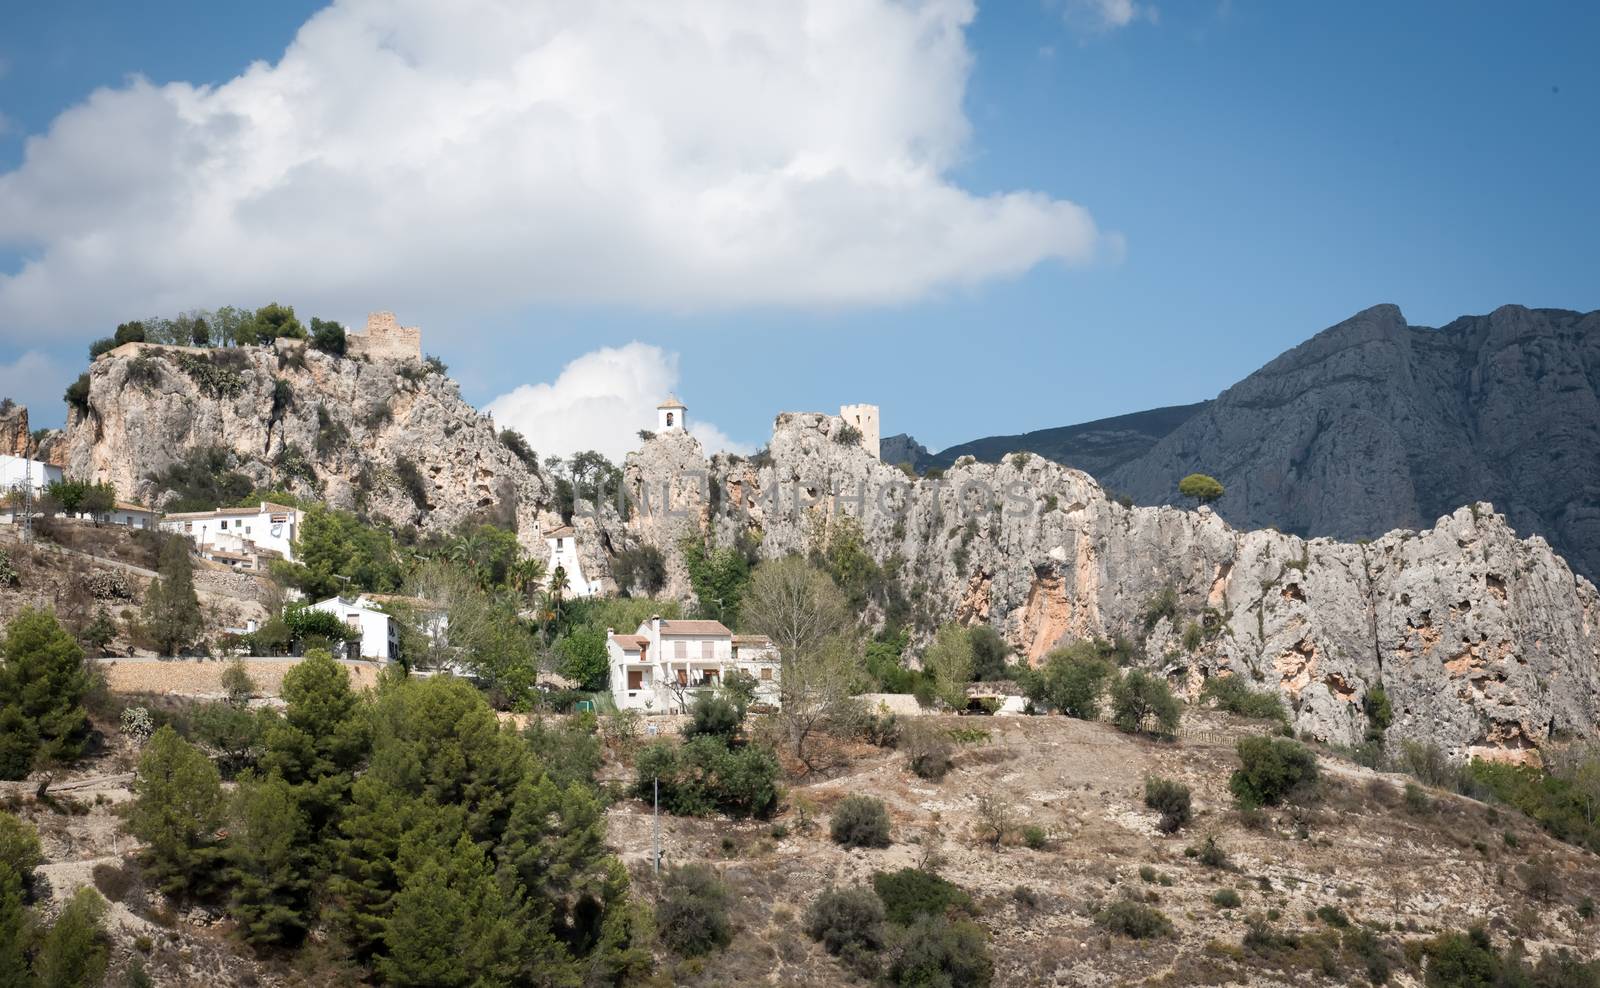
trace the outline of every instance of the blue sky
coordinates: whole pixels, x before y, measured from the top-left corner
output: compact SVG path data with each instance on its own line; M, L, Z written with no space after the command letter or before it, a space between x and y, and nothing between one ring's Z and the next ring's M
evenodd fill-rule
M425 347L448 361L467 398L482 405L520 385L553 381L570 360L636 340L678 355L676 388L692 409L740 445L760 445L776 412L867 400L882 405L885 433L908 431L935 449L984 434L1017 432L1209 397L1288 347L1367 305L1396 302L1413 323L1433 325L1505 304L1600 309L1597 247L1600 74L1591 46L1600 33L1600 9L1589 5L1389 4L1292 5L1251 2L1142 6L1120 27L1096 19L1088 3L982 3L962 34L971 61L958 96L968 131L943 180L976 198L1025 191L1083 207L1103 234L1091 258L1042 257L1021 275L943 276L864 300L820 292L816 302L758 289L726 299L677 298L655 286L630 293L508 297L493 304L425 307ZM0 14L0 175L24 173L25 143L100 86L122 87L133 73L157 83L225 84L257 59L275 63L319 4L27 5ZM0 381L32 405L36 425L60 421L58 393L80 368L84 342L109 331L116 318L68 305L59 317L46 298L5 312ZM260 304L270 298L218 294L214 284L245 285L288 303L311 296L345 322L389 303L368 285L348 296L288 269L273 290L231 272L203 284L189 305ZM19 232L0 217L0 271L13 274L45 253L36 224ZM68 270L50 289L62 295L116 294L146 275L79 276ZM108 196L141 197L139 155L135 154ZM617 279L627 281L630 252L619 247ZM307 250L360 250L312 241Z

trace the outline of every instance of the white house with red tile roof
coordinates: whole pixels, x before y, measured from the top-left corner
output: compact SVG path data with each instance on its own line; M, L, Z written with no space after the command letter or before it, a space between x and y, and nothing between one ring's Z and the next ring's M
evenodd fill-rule
M726 626L715 620L666 620L654 615L631 634L618 634L608 628L607 641L612 695L618 708L660 713L681 712L699 690L716 689L735 669L749 674L757 681L757 702L777 705L781 670L779 652L765 636L734 635Z

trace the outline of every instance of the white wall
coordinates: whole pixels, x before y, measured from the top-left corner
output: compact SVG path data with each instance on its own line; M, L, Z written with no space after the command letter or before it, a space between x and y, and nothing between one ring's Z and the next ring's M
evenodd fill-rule
M360 650L361 657L388 661L396 657L391 653L391 636L392 618L360 597L353 601L335 597L309 606L313 609L331 613L346 623L359 628L361 633Z
M166 519L162 524L163 529L186 535L198 546L209 545L231 552L245 552L245 541L253 542L258 550L274 550L293 562L293 542L298 533L299 511L275 512L270 510L250 513L208 514L198 517ZM283 520L276 522L271 520L276 516Z
M0 454L0 486L8 490L26 482L31 484L36 490L40 490L52 483L63 481L63 473L60 467L35 459Z
M590 582L583 573L577 550L577 541L575 536L563 536L558 538L549 536L546 540L549 553L547 568L547 574L553 574L557 566L563 567L568 580L568 596L585 597L594 595L599 589L598 584Z

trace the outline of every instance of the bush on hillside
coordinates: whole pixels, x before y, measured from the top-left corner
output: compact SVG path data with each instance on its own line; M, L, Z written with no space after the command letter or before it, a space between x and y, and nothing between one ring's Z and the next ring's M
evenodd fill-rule
M1296 791L1314 784L1319 776L1314 754L1302 744L1285 738L1256 736L1240 739L1235 747L1242 764L1230 777L1230 789L1241 807L1250 809L1265 805L1276 805Z
M1176 732L1181 716L1181 706L1163 678L1138 670L1131 670L1112 684L1113 723L1121 730L1132 733L1143 733L1159 737L1170 737Z
M728 913L730 897L726 887L710 866L692 863L669 872L664 879L661 897L656 907L656 923L662 942L681 957L692 957L707 954L728 945L732 938L732 928Z
M1145 806L1162 814L1158 826L1163 833L1174 833L1190 821L1192 814L1190 788L1176 781L1149 775L1145 780Z
M971 897L958 886L925 869L906 867L893 872L877 872L873 878L873 888L883 905L885 915L888 920L899 925L908 925L919 917L969 911L972 907Z
M863 795L853 795L845 798L835 807L830 823L830 836L836 843L849 847L884 848L891 844L890 823L884 802L880 799Z

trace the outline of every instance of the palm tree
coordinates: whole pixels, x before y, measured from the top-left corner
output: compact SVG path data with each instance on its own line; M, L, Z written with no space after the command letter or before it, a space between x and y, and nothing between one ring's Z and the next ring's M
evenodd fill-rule
M534 590L543 584L546 573L546 562L539 558L531 556L520 560L511 566L507 575L508 582L513 590L520 595L525 603L531 599Z
M548 604L550 622L555 626L559 626L563 594L571 587L564 567L557 565L551 573L546 590L546 597Z

